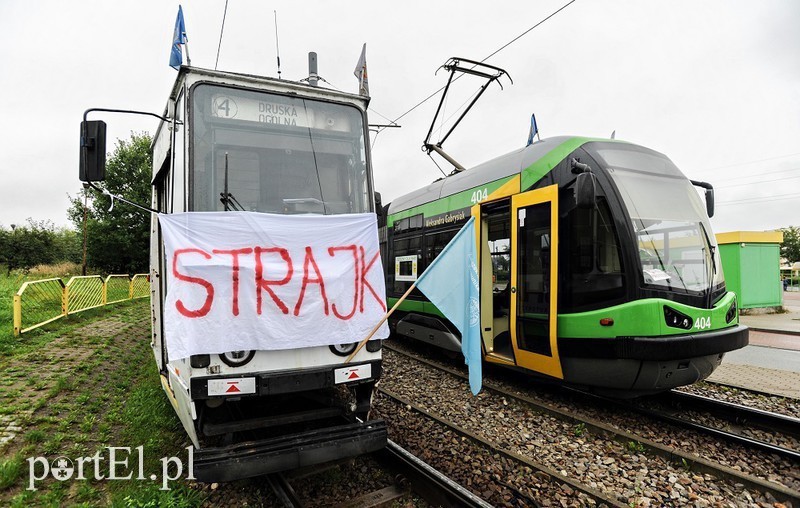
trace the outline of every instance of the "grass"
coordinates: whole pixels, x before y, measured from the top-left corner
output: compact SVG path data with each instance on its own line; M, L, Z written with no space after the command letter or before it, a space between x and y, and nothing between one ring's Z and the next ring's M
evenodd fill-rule
M202 503L203 497L186 479L170 482L170 491L161 491L161 458L176 456L185 461L188 438L162 390L149 345L150 337L149 301L139 299L72 315L16 338L10 329L0 329L0 376L3 401L1 414L11 415L23 430L10 444L0 450L0 506L47 506L51 505L190 508ZM35 493L26 489L30 479L28 457L43 456L50 462L58 456L75 460L100 452L102 459L100 472L108 476L109 446L130 448L132 453L117 458L128 458L128 465L118 467L118 477L133 473L134 478L128 481L95 480L92 462L86 468L88 480L57 481L51 477L37 482ZM18 281L0 276L0 301ZM138 480L138 449L141 445L145 480ZM150 474L157 474L157 481L150 481Z
M22 471L23 461L22 457L20 455L16 455L9 458L0 459L0 490L6 489L17 481Z

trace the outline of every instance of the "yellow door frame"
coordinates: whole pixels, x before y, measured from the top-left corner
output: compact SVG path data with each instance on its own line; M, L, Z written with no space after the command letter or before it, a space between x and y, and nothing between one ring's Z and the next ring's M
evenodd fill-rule
M488 197L472 206L471 215L475 217L476 242L480 280L481 320L482 350L486 362L512 366L516 364L511 360L494 355L488 345L493 343L493 338L492 293L492 289L491 279L491 256L488 250L488 231L484 224L485 220L481 212L481 206L511 197L520 192L521 175L516 175L507 182L488 196Z
M558 185L545 187L512 196L511 207L511 253L511 282L512 286L511 301L511 319L510 328L512 343L517 365L524 368L562 379L563 375L557 344L557 311L558 275ZM518 348L517 326L519 276L518 272L518 251L519 209L525 207L548 202L551 203L550 214L550 274L548 328L551 356L535 353Z

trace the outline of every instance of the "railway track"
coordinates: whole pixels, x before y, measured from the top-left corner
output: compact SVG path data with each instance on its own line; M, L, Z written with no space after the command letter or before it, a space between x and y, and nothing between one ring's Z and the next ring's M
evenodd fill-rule
M658 456L671 463L698 474L707 474L721 481L743 486L747 489L763 493L768 498L800 504L800 492L775 482L739 471L735 465L725 465L716 460L711 460L689 451L684 451L674 446L664 444L599 420L581 415L579 411L564 408L562 404L553 404L521 394L521 390L511 389L503 383L484 377L484 389L493 396L515 401L536 411L570 423L581 429L600 435L604 435L631 448L649 455ZM386 344L387 348L391 352L462 379L467 380L467 375L463 370L444 365L427 359L408 351L401 350L391 344ZM795 469L798 461L793 461Z
M432 506L456 506L468 508L488 508L492 506L481 499L434 468L419 459L390 439L385 448L371 455L380 466L386 469L385 473L395 478L394 484L362 494L353 499L335 504L341 508L365 508L390 505L395 502L401 502L415 496L423 499ZM279 505L288 508L301 508L319 505L318 500L305 500L296 491L307 486L310 477L319 474L326 474L326 468L314 468L267 475L266 480ZM335 463L327 467L336 467Z
M397 403L420 414L438 424L487 448L492 454L499 455L522 467L527 467L540 477L551 478L555 481L568 485L570 490L582 493L597 505L602 505L624 508L628 504L609 496L598 490L582 484L552 468L546 466L534 460L514 452L487 439L429 411L409 400L389 390L378 388L380 393ZM518 489L514 489L515 498L525 506L539 506L538 501L529 495L522 492Z
M768 453L773 453L794 461L800 464L800 452L796 446L800 436L800 419L690 393L675 391L670 391L641 401L627 402L604 398L599 398L605 403L614 404L669 423L687 428L742 445L758 449ZM775 443L780 441L789 442L794 446L783 446ZM768 441L764 436L771 437ZM754 428L758 433L752 432Z

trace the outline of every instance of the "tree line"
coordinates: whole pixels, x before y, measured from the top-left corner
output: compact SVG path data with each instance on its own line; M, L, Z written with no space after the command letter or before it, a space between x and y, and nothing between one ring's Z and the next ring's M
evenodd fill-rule
M150 215L125 203L113 202L110 197L91 188L86 188L76 196L70 196L71 204L67 213L75 229L57 228L51 222L28 219L27 223L9 228L0 227L0 262L6 265L8 272L15 269L26 270L41 264L51 264L61 261L82 263L84 223L86 230L86 262L92 273L140 273L149 271L149 243ZM147 133L132 133L129 140L119 140L107 163L106 179L102 185L110 192L135 202L146 205L150 203L151 160L150 147L153 138ZM780 255L792 263L800 261L800 227L790 226L781 229L784 237Z
M116 274L145 273L149 271L149 242L150 214L120 202L112 203L110 197L90 188L85 188L75 196L70 196L70 205L67 214L75 229L57 228L51 222L28 219L27 223L9 228L0 226L0 264L5 264L8 274L13 270L27 271L38 265L54 264L64 261L83 264L84 225L86 232L86 263L89 273ZM100 185L113 194L122 196L129 200L146 205L150 204L151 158L150 151L151 137L148 133L134 134L127 140L119 140L107 163L106 180Z
M82 259L82 243L78 232L68 228L58 228L50 221L39 221L29 218L25 224L15 224L8 228L0 227L0 263L6 265L7 275L13 270L26 271L35 266L65 261L79 264Z

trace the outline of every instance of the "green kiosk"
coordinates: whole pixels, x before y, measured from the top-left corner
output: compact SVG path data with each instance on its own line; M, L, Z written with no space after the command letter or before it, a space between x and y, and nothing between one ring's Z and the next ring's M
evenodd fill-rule
M782 307L782 284L780 278L780 245L783 240L783 233L779 231L737 231L717 234L716 238L718 243L727 287L738 295L739 308L744 309Z

